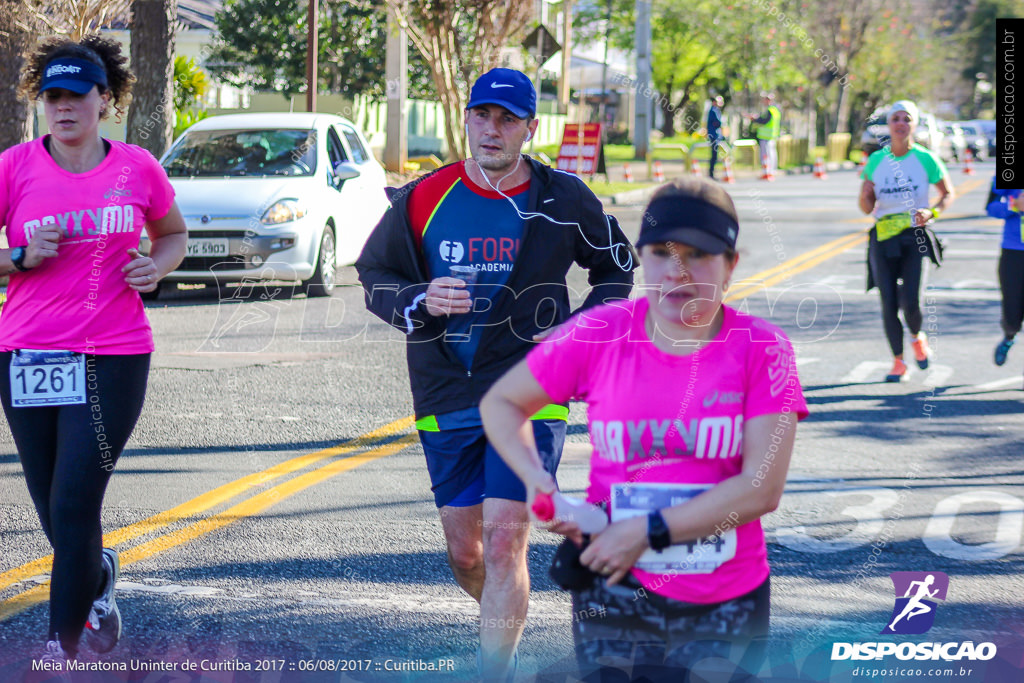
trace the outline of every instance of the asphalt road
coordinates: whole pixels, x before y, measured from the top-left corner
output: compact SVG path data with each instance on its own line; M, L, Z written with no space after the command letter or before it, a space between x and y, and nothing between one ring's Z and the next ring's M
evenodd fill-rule
M108 490L103 527L123 557L118 599L126 623L122 642L106 659L130 670L82 675L86 681L473 681L477 607L452 581L421 451L413 432L402 339L366 312L353 268L345 268L342 287L330 299L307 299L284 287L257 287L222 300L209 290L184 290L148 308L157 341L144 413ZM1024 416L1024 350L1014 348L1005 367L994 366L991 353L1000 336L996 265L1001 224L983 215L992 164L978 164L975 177L950 169L960 197L937 225L949 248L944 266L926 273L926 326L936 355L930 368L897 385L881 382L891 362L881 327L877 292L864 293L866 220L856 208L858 182L853 172L832 173L827 180L785 175L773 184L747 180L730 187L741 215L741 258L729 303L783 326L794 342L811 417L800 426L786 494L779 510L764 518L773 572L773 635L765 680L866 681L854 668L863 665L899 670L878 680L1024 681L1021 657ZM48 545L37 524L9 433L0 434L0 681L22 680L46 637ZM891 572L947 573L950 586L930 632L893 642L994 642L999 653L988 662L829 661L835 643L881 641L895 601ZM569 599L545 575L557 538L534 529L530 557L533 586L529 622L520 648L522 680L573 681ZM583 407L576 405L559 479L563 489L580 494L586 483L588 450ZM642 206L610 206L631 237L635 236ZM574 272L571 284L583 293L586 277ZM720 671L701 680L727 680Z

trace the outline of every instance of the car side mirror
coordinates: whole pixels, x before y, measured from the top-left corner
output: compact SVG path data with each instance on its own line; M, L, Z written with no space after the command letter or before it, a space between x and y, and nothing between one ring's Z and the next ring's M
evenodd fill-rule
M338 162L334 167L335 184L339 186L343 181L359 177L361 173L360 169L354 164L350 162Z

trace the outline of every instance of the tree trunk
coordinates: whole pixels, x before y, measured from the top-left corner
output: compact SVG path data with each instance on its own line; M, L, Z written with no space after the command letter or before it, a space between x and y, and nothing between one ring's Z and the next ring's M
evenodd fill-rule
M131 32L131 65L137 80L133 89L133 99L128 113L127 128L127 142L141 146L159 158L171 144L174 121L173 90L173 62L177 7L177 0L135 0L132 5Z
M674 136L675 132L674 121L676 109L667 96L661 96L657 102L662 114L663 118L662 124L660 130L665 138L670 138Z
M32 132L32 114L34 103L17 95L17 89L20 79L20 72L24 63L23 55L34 43L33 38L25 28L17 23L19 19L26 20L23 10L19 10L20 0L0 0L0 63L0 151L30 139Z
M852 99L849 94L848 89L838 85L839 81L834 81L839 89L839 100L835 133L843 133L849 131L849 122L852 105Z

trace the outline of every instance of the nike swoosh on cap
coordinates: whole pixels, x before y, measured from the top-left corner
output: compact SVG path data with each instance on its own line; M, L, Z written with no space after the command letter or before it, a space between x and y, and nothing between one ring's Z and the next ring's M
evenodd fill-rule
M493 89L494 88L509 87L515 87L511 84L507 84L491 83L490 87Z

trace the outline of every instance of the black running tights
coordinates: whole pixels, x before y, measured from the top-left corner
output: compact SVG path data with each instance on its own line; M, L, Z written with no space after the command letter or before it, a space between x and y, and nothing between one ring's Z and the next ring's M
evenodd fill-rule
M998 269L1000 285L1002 293L1002 328L1006 338L1013 338L1021 329L1024 318L1024 250L1002 249Z
M873 231L869 252L869 263L875 283L880 290L883 324L887 339L894 357L902 355L904 348L904 330L898 314L901 309L911 335L917 336L922 326L922 313L920 307L920 292L922 269L922 262L925 257L912 239L905 239L914 232L908 231L882 243L876 242ZM898 241L890 245L889 241Z
M66 652L72 657L78 650L78 643L92 604L103 581L101 560L102 534L100 514L104 493L115 464L134 428L144 402L150 354L113 356L86 355L86 377L87 395L85 404L45 407L11 407L10 352L0 353L0 397L22 464L27 485L43 529L54 551L49 604L50 614L49 640L59 639Z

